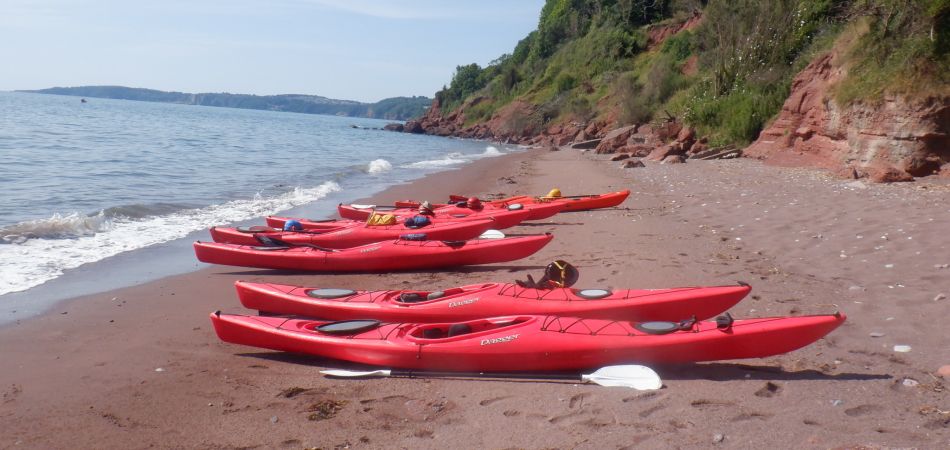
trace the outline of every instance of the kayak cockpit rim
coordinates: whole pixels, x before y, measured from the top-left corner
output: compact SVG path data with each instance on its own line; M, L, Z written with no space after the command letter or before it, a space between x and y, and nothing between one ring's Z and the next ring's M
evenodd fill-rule
M511 329L512 335L493 339L509 340L518 338L517 329L530 324L538 320L537 316L509 316L452 323L420 324L406 330L406 339L411 342L419 344L438 342L448 342L465 339L473 339L478 337L497 333L501 330Z
M487 283L480 285L473 285L449 288L444 290L426 291L394 291L391 297L392 304L405 307L417 305L425 305L448 301L453 301L457 298L480 293L498 286L498 283ZM460 300L461 304L459 306L475 302L479 299L477 297L473 299Z

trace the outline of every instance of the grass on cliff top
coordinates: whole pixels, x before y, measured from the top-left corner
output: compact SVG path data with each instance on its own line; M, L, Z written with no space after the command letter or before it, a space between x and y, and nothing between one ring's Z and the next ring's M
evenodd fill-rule
M846 48L842 60L848 71L847 79L835 89L835 100L842 105L860 101L874 103L880 102L888 95L898 95L914 99L936 96L950 96L950 0L910 1L892 1L878 0L873 2L868 14L846 27L842 34L841 45Z

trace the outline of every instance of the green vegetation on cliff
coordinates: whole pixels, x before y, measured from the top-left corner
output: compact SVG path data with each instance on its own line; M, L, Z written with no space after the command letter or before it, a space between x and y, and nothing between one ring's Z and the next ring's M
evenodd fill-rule
M921 96L946 95L950 81L950 0L548 0L541 12L538 28L516 44L512 53L503 55L483 68L476 64L459 66L450 84L435 94L444 115L463 107L466 126L486 121L497 112L516 101L533 106L529 115L508 114L508 128L539 131L549 124L601 120L619 125L644 122L672 115L696 127L715 144L744 144L754 140L768 120L776 115L788 95L793 77L820 53L846 41L845 58L850 74L835 91L838 102L878 101L887 93Z
M58 87L27 92L77 96L197 105L318 114L377 118L395 120L405 120L422 115L432 100L426 97L398 97L385 99L375 103L364 103L346 100L337 100L319 96L293 94L264 96L223 93L203 93L195 94L116 86L83 86L81 87Z

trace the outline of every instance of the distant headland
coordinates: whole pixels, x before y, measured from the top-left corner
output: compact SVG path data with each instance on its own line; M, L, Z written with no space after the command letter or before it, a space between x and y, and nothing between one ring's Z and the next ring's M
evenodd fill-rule
M355 101L332 99L320 96L296 94L268 95L263 96L243 94L219 93L196 93L171 92L140 88L133 88L121 86L81 86L77 87L58 87L36 90L24 90L20 92L143 101L264 110L357 117L377 118L392 120L405 120L423 115L433 99L422 96L386 98L375 103L364 103Z

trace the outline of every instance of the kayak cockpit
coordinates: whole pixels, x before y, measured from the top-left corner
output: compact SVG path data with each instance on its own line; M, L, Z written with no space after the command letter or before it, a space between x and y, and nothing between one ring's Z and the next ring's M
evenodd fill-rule
M421 344L435 340L445 340L468 339L483 335L496 333L500 330L508 328L516 328L527 324L537 319L529 316L515 316L502 318L484 319L455 323L429 324L419 325L407 331L407 340Z
M495 285L494 283L488 283L480 286L468 287L455 287L440 291L404 291L393 296L392 301L399 306L408 306L414 304L420 304L434 302L438 300L446 301L452 298L483 291Z

